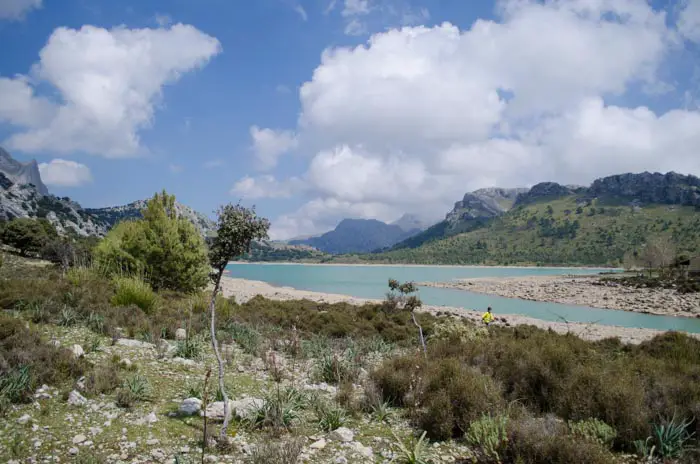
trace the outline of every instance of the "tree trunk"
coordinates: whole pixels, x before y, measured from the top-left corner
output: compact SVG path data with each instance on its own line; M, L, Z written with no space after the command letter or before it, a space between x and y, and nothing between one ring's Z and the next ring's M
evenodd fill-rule
M224 378L224 365L216 336L216 299L223 273L223 269L219 269L217 275L209 309L211 317L210 335L211 335L212 344L218 364L218 373L219 387L223 396L224 406L224 421L220 433L220 439L225 439L227 429L230 419L230 415L228 397L225 389Z
M423 333L422 328L418 323L415 316L415 312L411 311L412 318L414 323L417 327L419 331L420 340L424 354L424 355L427 359L427 351Z

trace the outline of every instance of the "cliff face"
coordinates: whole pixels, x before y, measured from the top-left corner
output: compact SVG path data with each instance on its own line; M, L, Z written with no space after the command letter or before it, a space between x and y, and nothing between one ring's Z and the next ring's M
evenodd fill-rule
M19 185L28 184L33 184L38 193L42 195L49 195L48 189L42 182L37 162L33 160L28 163L22 163L12 158L7 151L0 147L0 173L2 173L12 182Z
M588 190L589 194L595 196L610 196L641 204L673 204L689 206L700 206L700 178L692 175L684 175L673 172L664 174L644 172L639 174L629 173L611 176L595 180Z
M452 226L457 225L458 223L475 219L487 219L499 216L511 208L519 195L529 190L522 188L486 188L465 194L461 201L456 202L453 208L446 216L446 221Z

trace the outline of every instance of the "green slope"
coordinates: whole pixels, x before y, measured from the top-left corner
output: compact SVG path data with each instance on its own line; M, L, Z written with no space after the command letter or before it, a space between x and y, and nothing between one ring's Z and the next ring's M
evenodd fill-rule
M361 260L395 263L448 264L541 264L594 265L618 265L626 251L636 249L651 238L661 235L669 236L676 244L678 251L692 254L700 253L700 213L696 208L687 206L652 205L641 207L632 207L621 202L595 200L585 203L577 196L571 196L517 207L481 228L444 239L426 243L416 248L395 250L383 253L361 256Z

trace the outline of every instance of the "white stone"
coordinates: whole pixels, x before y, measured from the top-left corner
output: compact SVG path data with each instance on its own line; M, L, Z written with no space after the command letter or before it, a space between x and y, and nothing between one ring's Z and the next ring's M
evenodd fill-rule
M343 442L349 442L353 441L354 437L353 431L345 427L340 427L332 432L329 436L331 440Z
M247 397L232 402L232 408L235 415L240 419L244 419L249 417L250 415L264 406L265 402L263 399L255 398L251 397Z
M340 456L336 458L335 463L338 464L348 464L348 461L346 457L344 456Z
M69 449L69 454L72 455L77 455L79 451L78 448L74 447L73 447Z
M353 442L350 444L350 448L360 455L366 458L370 458L370 460L374 456L372 448L370 447L365 446L358 442Z
M78 434L73 437L72 442L74 444L79 444L87 440L87 437L83 434Z
M121 338L117 340L116 344L122 346L130 347L135 348L148 348L152 349L156 347L152 343L131 339Z
M160 441L157 439L150 439L146 441L147 446L148 445L151 446L159 444Z
M162 462L165 458L165 453L161 450L159 449L155 449L151 451L151 457L158 462Z
M185 415L192 415L196 414L201 410L202 402L200 399L194 397L185 399L180 405L179 408L179 413Z
M175 339L178 340L185 340L187 336L186 330L182 328L178 328L175 333Z
M174 360L172 361L177 362L186 365L191 366L195 366L196 364L197 363L193 360L180 357L176 357L172 359Z
M224 420L224 401L217 401L208 404L206 410L206 415L208 419L215 420ZM233 401L229 400L229 415L233 409ZM203 411L199 413L203 415Z
M310 447L312 449L316 449L318 450L323 449L326 447L327 443L325 439L323 438L321 438L321 439L311 444Z
M127 368L131 367L132 363L130 359L126 358L122 358L124 359L121 359L120 363L123 367Z
M146 423L153 423L158 422L159 419L155 413L155 412L151 412L150 414L146 416L144 420L145 420Z
M30 421L32 418L30 415L26 414L24 414L24 415L17 419L17 422L22 425L23 425Z
M70 392L68 399L68 403L69 405L78 406L82 406L86 404L87 404L88 400L75 390L74 390Z
M71 351L75 357L81 357L85 354L83 349L80 345L76 344L75 344L71 346Z

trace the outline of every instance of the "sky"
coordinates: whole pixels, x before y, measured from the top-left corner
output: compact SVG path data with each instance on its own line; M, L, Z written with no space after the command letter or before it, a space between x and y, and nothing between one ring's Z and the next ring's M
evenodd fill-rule
M178 200L210 216L219 204L241 201L272 221L271 238L282 239L328 231L343 218L374 218L389 222L407 213L429 220L440 220L466 192L486 187L522 187L545 181L586 185L598 177L626 172L658 171L700 175L700 0L501 0L137 0L0 0L0 144L19 161L38 160L42 177L53 194L71 197L86 207L114 206L145 198L164 188Z

